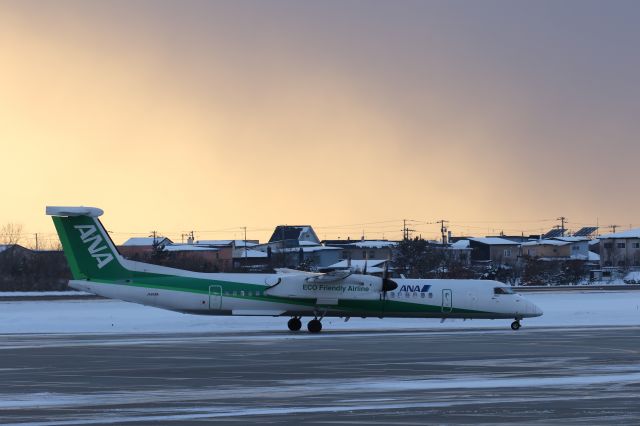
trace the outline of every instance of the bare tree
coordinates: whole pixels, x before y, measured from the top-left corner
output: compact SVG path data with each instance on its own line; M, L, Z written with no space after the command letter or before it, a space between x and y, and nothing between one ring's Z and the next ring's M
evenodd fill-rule
M0 229L0 243L8 245L14 245L19 243L23 235L23 227L21 224L9 223L4 225Z

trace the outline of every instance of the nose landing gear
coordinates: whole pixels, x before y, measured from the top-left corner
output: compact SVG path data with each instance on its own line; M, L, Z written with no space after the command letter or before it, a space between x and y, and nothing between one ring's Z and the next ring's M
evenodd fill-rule
M521 326L520 322L517 318L515 321L511 323L511 328L512 330L517 331Z

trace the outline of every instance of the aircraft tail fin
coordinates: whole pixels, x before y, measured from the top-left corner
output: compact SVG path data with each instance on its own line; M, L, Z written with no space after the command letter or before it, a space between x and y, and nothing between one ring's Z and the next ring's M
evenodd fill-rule
M108 234L98 218L104 213L101 209L90 207L72 207L46 206L46 214L52 216L53 221L60 239L74 279L79 280L87 279L106 280L113 280L124 279L131 274L121 263L121 257Z

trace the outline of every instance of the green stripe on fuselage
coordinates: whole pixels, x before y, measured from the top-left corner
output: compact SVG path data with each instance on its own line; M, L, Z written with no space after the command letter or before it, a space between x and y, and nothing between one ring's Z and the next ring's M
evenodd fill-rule
M209 295L209 286L221 286L223 297L264 302L279 303L309 307L318 306L319 309L343 310L349 312L368 312L374 316L387 312L414 314L427 313L442 313L440 305L433 305L408 301L384 300L341 299L337 305L317 305L316 298L306 298L296 299L278 296L265 295L264 292L268 287L256 284L231 282L218 280L153 274L149 273L135 273L131 280L125 281L91 280L100 283L125 285L156 290L164 290ZM489 312L483 311L462 309L453 307L451 311L442 315L469 314L488 314ZM254 293L259 292L260 296L250 295L239 295L241 291Z

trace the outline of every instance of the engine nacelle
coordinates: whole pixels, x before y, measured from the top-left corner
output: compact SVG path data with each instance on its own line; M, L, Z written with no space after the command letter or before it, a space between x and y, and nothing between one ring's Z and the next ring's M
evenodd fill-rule
M313 299L336 300L367 299L378 299L381 292L394 289L398 286L391 280L369 275L351 274L339 280L323 280L322 275L296 274L278 276L277 281L264 292L268 295L299 299Z

